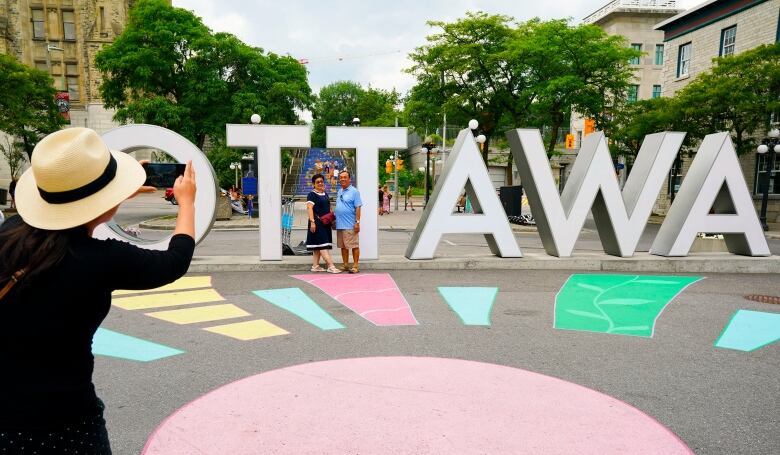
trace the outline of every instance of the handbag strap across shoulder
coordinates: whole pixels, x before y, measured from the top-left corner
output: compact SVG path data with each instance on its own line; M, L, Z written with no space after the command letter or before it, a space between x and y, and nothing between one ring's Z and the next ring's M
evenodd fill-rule
M0 299L2 299L10 290L26 273L26 269L21 269L14 273L10 278L10 279L0 292Z

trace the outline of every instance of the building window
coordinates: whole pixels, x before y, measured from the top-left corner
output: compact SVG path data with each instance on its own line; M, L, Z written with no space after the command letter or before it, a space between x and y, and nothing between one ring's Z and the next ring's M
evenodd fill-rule
M78 102L80 99L79 93L78 72L78 65L74 63L67 63L66 66L67 89L69 93L70 101L73 102Z
M768 157L768 153L757 154L757 170L755 182L755 194L763 194L764 186L764 180L767 171ZM774 168L769 177L769 194L780 194L780 183L778 180L778 176L780 176L780 161L776 157L774 165Z
M49 73L49 69L46 63L47 62L36 61L35 64L35 68L41 71L43 71L47 73L48 74Z
M635 65L639 65L640 63L640 57L636 56L638 57L632 57L629 61L630 64ZM642 48L642 44L636 43L632 43L631 46L632 49L641 52Z
M65 40L76 40L75 21L75 16L73 11L62 11L63 31L63 35Z
M664 46L663 44L660 44L656 45L654 64L657 65L663 65L664 55Z
M692 43L688 43L684 44L679 47L677 67L677 77L687 76L690 72L690 63L691 59Z
M636 102L638 98L638 93L639 85L629 85L628 90L627 102Z
M736 26L732 26L721 31L721 43L719 56L723 57L733 55L735 50L736 32Z
M653 85L652 94L652 98L659 98L661 95L661 85Z
M42 9L31 9L32 14L33 34L33 39L45 39L45 30L44 13Z

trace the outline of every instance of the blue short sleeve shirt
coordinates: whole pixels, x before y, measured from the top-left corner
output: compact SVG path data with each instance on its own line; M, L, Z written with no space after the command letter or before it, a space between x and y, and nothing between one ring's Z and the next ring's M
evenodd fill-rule
M353 186L351 185L345 189L340 188L337 193L335 213L336 217L336 229L353 229L356 219L355 212L357 207L362 207L362 200L359 191Z

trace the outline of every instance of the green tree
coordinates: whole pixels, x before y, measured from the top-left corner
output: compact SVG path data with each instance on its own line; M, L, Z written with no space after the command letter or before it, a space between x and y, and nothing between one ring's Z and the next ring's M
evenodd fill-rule
M677 109L675 113L679 118L690 120L686 125L698 128L688 133L701 140L705 134L720 131L729 131L738 154L752 153L755 149L756 141L752 136L757 132L767 128L771 114L780 112L780 42L772 45L763 45L736 55L714 59L712 69L699 75L675 96Z
M397 108L400 103L400 95L394 91L386 91L369 87L365 90L360 84L350 81L338 81L323 87L317 96L312 109L313 123L312 144L316 147L325 147L326 143L325 135L327 126L351 125L354 118L359 118L362 126L394 126L396 117L401 116Z
M53 86L53 80L47 73L21 64L14 57L0 53L0 85L3 89L3 93L0 97L0 130L18 139L30 159L34 148L41 138L50 133L59 130L65 123L55 102L56 91Z
M539 21L532 20L519 25L515 31L515 36L503 58L519 72L525 74L525 86L516 87L523 109L511 111L516 125L521 125L525 122L538 127L548 126L548 154L552 153L561 127L567 123L572 111L594 119L597 129L607 129L609 114L618 109L626 100L625 93L634 76L634 71L629 62L630 58L639 56L640 52L627 47L623 36L609 36L601 28L591 25L570 26L566 20Z
M291 57L282 57L247 45L229 33L212 33L197 16L184 9L172 7L165 0L139 0L131 11L127 26L119 37L96 56L96 65L103 74L101 93L106 106L117 109L115 119L121 122L151 123L174 130L191 140L202 149L207 138L216 145L223 143L226 123L246 123L252 113L260 114L265 123L294 123L298 120L295 110L308 108L312 100L305 68Z
M606 112L622 99L633 74L627 60L640 54L625 46L624 38L607 36L600 28L593 26L571 27L566 20L516 22L510 17L476 12L452 23L433 21L428 24L442 31L427 37L429 44L419 48L409 56L415 63L408 71L415 75L418 83L408 98L417 104L416 109L426 118L430 118L430 107L428 112L419 105L439 106L447 113L455 112L480 121L480 129L487 139L483 151L483 158L487 161L491 137L501 130L519 126L547 126L550 133L548 152L552 152L560 128L565 122L573 109L597 119L597 124L602 128Z

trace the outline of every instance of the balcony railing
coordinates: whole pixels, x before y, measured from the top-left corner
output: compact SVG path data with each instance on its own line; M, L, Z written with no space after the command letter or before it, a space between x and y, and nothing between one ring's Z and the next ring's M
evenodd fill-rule
M676 9L676 0L614 0L583 19L583 23L588 24L592 23L602 18L612 12L618 9L638 10L651 12L654 11L661 11L665 10Z

